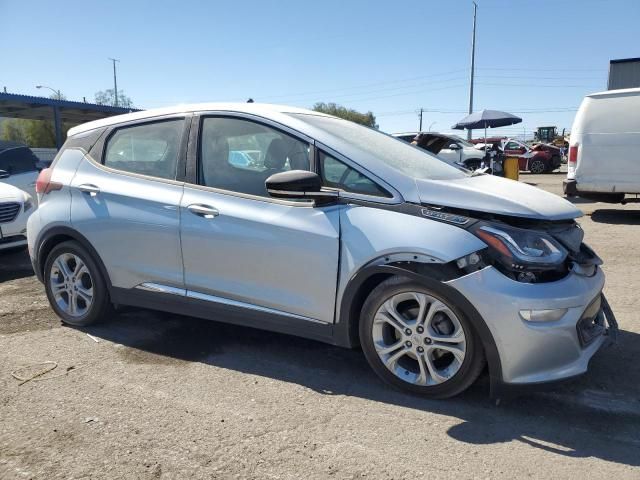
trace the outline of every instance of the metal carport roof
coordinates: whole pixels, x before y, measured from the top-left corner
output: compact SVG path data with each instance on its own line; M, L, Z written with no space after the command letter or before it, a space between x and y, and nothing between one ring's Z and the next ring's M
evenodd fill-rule
M56 132L56 140L57 148L60 148L63 142L62 133L62 123L79 124L107 117L138 111L138 109L125 108L81 102L62 100L0 92L0 117L42 120L53 120Z

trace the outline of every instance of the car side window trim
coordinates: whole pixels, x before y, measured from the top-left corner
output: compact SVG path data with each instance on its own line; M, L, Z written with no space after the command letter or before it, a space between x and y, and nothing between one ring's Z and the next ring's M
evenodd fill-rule
M340 192L340 198L345 199L363 200L369 202L391 204L396 204L404 202L403 198L397 190L381 179L347 157L320 142L315 142L316 149L342 162L370 180L381 188L389 193L392 197L385 197L374 195L369 195L350 192L330 187L325 188ZM315 172L319 175L321 175L319 162L316 161ZM319 159L319 152L315 153L314 158Z

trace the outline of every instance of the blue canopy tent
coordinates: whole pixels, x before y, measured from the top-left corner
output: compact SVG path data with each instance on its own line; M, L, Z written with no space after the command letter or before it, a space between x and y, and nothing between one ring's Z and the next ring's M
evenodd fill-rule
M484 129L485 149L485 154L487 150L486 140L487 136L486 132L487 128L494 128L516 124L522 122L522 118L516 116L506 112L493 110L482 110L473 113L464 118L454 125L452 127L453 129L462 130Z

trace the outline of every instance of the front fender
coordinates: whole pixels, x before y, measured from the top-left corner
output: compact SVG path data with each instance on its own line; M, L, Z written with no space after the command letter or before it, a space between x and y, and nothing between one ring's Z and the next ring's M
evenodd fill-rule
M488 363L492 395L496 395L502 383L502 369L499 354L494 338L484 320L477 310L459 291L443 282L447 280L449 276L445 265L429 265L413 262L402 262L391 264L382 264L378 262L373 262L354 274L346 286L345 290L334 327L334 342L338 345L351 348L359 346L359 337L358 332L359 318L362 305L373 288L383 281L393 276L399 276L421 283L427 288L452 299L470 321L479 337Z
M341 304L346 286L357 272L378 259L390 258L382 263L391 263L401 258L405 260L431 264L444 264L487 247L482 241L468 231L454 225L407 213L402 211L365 206L348 205L340 212L340 256L337 295L337 305ZM415 211L419 213L420 207L415 205Z

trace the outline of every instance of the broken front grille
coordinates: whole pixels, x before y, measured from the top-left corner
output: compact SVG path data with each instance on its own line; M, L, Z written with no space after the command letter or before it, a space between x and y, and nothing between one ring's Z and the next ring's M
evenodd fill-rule
M18 214L21 208L21 204L16 202L9 202L7 203L0 203L0 223L8 223L14 221Z

